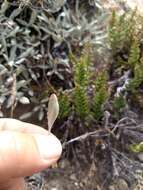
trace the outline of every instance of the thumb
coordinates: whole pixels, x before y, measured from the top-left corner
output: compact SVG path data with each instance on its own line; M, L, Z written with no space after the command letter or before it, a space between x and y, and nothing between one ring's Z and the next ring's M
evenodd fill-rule
M49 166L58 160L62 150L61 145L59 141L54 135L46 133L45 134L31 133L24 133L17 131L3 130L5 131L0 131L0 174L1 178L0 180L3 180L7 178L12 178L30 175L35 172L37 172Z

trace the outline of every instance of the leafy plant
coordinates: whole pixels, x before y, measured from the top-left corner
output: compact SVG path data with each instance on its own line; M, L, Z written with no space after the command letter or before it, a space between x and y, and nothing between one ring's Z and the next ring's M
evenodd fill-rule
M87 88L89 76L89 55L86 54L86 55L81 56L80 60L77 60L77 61L74 66L75 74L74 72L74 77L75 85L78 84L84 88Z
M136 65L134 69L134 76L130 81L128 86L127 87L128 90L134 92L136 92L137 88L140 86L143 81L143 65Z
M133 73L133 77L130 81L128 87L129 90L133 92L138 88L143 81L143 63L141 61L141 51L139 45L140 47L139 42L139 40L135 38L135 39L132 44L131 47L129 56L128 61L128 63L131 67Z
M107 73L104 69L103 71L98 72L94 83L95 85L94 93L93 98L92 106L93 112L94 117L98 120L103 116L103 109L102 111L103 105L106 101L109 95L108 92L108 83L107 85L108 77Z
M72 56L72 60L74 61L74 81L75 85L74 94L74 98L75 112L82 118L88 116L89 112L89 106L87 93L88 89L90 76L90 72L89 70L91 65L91 61L90 59L91 55L90 48L88 45L85 45L85 46L82 53L80 58L79 59L74 56Z
M125 107L126 103L125 99L121 93L120 95L115 97L113 101L113 106L114 108L118 113Z
M59 104L60 110L59 115L59 119L64 119L70 115L72 109L71 106L71 100L69 99L71 99L68 93L68 90L67 93L64 91L62 92L60 92L59 97Z
M137 35L138 31L138 27L134 27L136 24L136 9L132 12L127 12L119 16L119 14L118 16L114 10L112 13L112 14L109 25L109 30L108 28L109 34L109 40L111 48L114 54L118 51L122 49L126 49L130 48L130 45L134 36Z
M120 111L125 105L128 101L126 101L124 94L134 93L139 87L143 81L143 66L141 60L141 45L140 47L141 34L140 19L138 15L137 14L137 10L135 9L134 11L130 12L128 11L121 15L117 15L115 11L113 11L110 22L109 27L109 38L110 46L112 51L113 59L113 63L112 68L116 71L117 75L116 77L120 76L122 79L122 73L125 73L125 69L129 71L130 75L121 81L121 84L118 84L117 89L120 88L121 92L119 96L115 96L113 103L113 108L120 112Z
M128 63L131 67L132 68L134 69L136 65L139 65L140 63L140 49L139 45L140 47L139 41L136 37L135 38L132 43L131 46L129 55L128 59Z
M135 143L130 145L129 147L130 151L135 152L133 153L138 153L143 152L143 142L139 143Z
M79 117L84 118L88 116L89 116L89 105L88 101L87 92L83 87L77 84L76 85L74 92L74 100L75 112Z

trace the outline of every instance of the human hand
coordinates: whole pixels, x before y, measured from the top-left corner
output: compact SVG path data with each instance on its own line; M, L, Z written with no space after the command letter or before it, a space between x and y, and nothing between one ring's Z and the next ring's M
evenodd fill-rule
M61 155L62 149L60 141L53 135L44 129L35 125L27 123L14 119L9 119L5 118L0 120L0 190L25 190L25 186L23 177L31 175L34 173L44 169L56 162Z

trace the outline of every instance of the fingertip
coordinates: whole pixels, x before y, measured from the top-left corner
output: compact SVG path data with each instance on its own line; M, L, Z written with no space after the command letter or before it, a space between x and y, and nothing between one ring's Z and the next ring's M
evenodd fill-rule
M60 142L54 135L50 133L48 136L47 136L36 134L34 136L36 140L36 142L39 152L41 159L41 163L42 161L45 165L47 162L48 166L50 164L52 164L58 160L62 152L62 146Z
M4 178L4 176L15 177L26 176L33 173L38 172L48 167L54 163L58 160L60 156L62 151L62 147L60 141L53 135L51 133L47 135L37 134L28 134L16 132L6 131L4 131L0 133L0 176L2 173ZM14 169L17 168L17 170Z

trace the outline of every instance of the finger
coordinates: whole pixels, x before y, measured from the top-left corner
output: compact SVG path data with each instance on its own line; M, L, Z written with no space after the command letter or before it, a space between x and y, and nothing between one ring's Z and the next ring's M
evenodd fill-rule
M9 179L8 181L8 178L6 182L5 180L3 183L0 183L0 190L26 190L27 189L26 186L25 182L23 178L18 178L14 179Z
M25 133L33 133L46 134L50 133L48 131L38 126L33 124L20 121L15 119L7 118L1 118L0 121L0 131L9 130L13 131L17 131Z
M15 131L9 131L5 130L7 131L1 131L0 134L0 176L2 176L0 180L7 178L25 176L39 171L49 166L55 162L56 162L60 155L62 150L60 141L52 134L45 135L36 133L34 134L23 133Z

